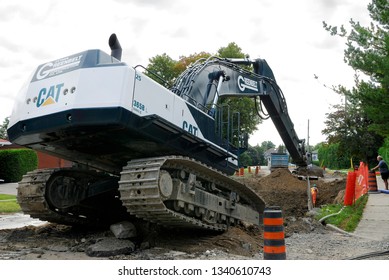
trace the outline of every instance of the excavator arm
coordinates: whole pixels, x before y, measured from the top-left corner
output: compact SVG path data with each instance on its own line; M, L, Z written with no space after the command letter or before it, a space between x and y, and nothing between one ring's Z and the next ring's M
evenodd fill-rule
M273 122L294 162L299 166L307 166L304 141L306 140L299 139L294 128L293 123L290 118L284 96L281 90L277 84L273 73L266 61L262 59L251 60L247 59L223 59L214 57L207 60L198 62L189 68L177 79L172 91L186 99L197 107L202 108L210 115L214 116L216 110L219 97L245 97L259 98Z

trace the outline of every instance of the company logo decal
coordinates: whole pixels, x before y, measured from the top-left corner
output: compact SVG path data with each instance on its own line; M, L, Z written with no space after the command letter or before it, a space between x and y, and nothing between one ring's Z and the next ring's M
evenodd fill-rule
M83 55L75 55L77 56L63 58L52 62L49 62L43 65L37 70L36 75L36 79L39 80L60 74L66 71L79 66Z
M64 85L64 83L60 83L62 84L53 85L48 88L42 88L39 92L37 99L36 106L38 107L50 105L57 103L59 100L61 89Z
M188 132L193 135L198 136L198 128L195 126L191 124L186 121L183 121L183 123L182 128Z
M238 78L238 86L241 91L246 91L244 90L249 89L258 92L258 82L254 80L240 76Z

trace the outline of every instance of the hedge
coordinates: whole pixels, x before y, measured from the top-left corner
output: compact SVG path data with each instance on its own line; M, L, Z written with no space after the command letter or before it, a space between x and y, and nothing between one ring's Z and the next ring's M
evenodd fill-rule
M17 182L21 181L23 175L30 171L36 169L38 165L38 158L36 152L32 150L26 149L10 149L6 150L0 150L0 179L3 179L7 183L13 182Z

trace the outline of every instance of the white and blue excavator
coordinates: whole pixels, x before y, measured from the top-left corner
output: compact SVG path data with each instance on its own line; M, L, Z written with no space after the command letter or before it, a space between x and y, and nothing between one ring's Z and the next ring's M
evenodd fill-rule
M248 148L248 136L240 132L239 115L229 111L228 106L221 105L219 98L251 97L265 107L293 160L298 166L306 166L304 142L298 138L287 110L286 102L270 68L265 60L211 58L198 61L183 72L171 87L166 87L154 81L137 67L131 67L121 61L121 47L116 35L112 34L109 40L111 55L99 50L88 50L39 65L18 95L10 121L8 132L9 138L13 143L78 163L74 167L35 170L26 174L18 186L18 201L24 213L41 220L71 225L100 225L109 224L133 216L168 227L199 228L220 231L226 230L228 226L243 222L260 224L265 203L252 189L230 177L238 168L238 156Z

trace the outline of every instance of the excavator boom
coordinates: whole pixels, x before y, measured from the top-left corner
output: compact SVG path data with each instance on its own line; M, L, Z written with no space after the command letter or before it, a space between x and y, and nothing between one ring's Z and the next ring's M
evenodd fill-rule
M204 62L200 62L192 66L179 77L173 87L173 91L194 104L199 107L205 108L211 116L214 112L218 98L223 96L228 97L245 97L259 98L273 122L283 141L295 164L299 166L307 166L304 144L305 140L299 139L294 128L294 125L289 116L285 99L283 94L276 82L272 71L266 61L262 59L251 60L245 59L223 59L213 57ZM239 65L252 67L254 71L249 71Z

